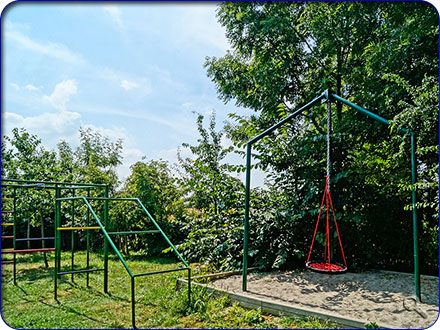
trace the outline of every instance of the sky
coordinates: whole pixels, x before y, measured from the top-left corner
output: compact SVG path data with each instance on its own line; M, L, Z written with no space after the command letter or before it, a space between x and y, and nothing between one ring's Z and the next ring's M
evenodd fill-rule
M216 3L98 3L43 3L22 2L11 4L2 15L2 135L8 135L13 127L25 127L30 133L38 135L47 149L55 149L58 142L65 140L75 148L79 142L79 127L90 127L115 141L120 138L124 141L123 165L118 168L118 173L122 179L130 174L129 166L144 156L148 159L164 159L173 163L177 161L177 149L183 142L195 144L198 137L195 111L208 116L215 109L217 116L217 128L221 128L228 113L251 114L250 110L238 107L232 102L225 104L218 99L214 84L207 76L203 64L207 56L222 57L230 47L223 28L216 20ZM253 175L253 186L261 185L264 176L256 171ZM237 156L230 156L227 162L244 164L244 160ZM231 142L224 140L225 147Z

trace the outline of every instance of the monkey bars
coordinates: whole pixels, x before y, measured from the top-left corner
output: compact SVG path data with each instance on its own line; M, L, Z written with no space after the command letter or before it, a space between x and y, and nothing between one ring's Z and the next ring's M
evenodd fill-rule
M249 228L249 212L250 188L252 145L271 133L275 130L296 117L319 102L327 102L328 115L331 116L330 105L332 101L338 101L386 125L390 125L390 122L386 119L343 98L331 92L331 90L326 90L320 95L279 122L258 135L247 142L246 153L246 174L245 197L244 231L243 248L243 252L242 287L243 291L247 291L248 254ZM398 127L399 132L405 133L410 135L411 143L411 185L412 203L413 237L414 263L414 289L417 300L421 301L419 262L418 241L417 216L416 197L415 183L416 181L416 158L415 154L416 142L416 134L406 128ZM328 138L328 151L330 146L330 141Z

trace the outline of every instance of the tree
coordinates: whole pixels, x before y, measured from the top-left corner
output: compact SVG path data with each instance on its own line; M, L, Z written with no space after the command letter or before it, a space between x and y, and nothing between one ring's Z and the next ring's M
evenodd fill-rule
M231 114L236 123L228 126L228 134L239 150L247 141L283 118L326 88L332 88L337 94L400 124L411 124L406 118L417 109L417 118L428 120L429 125L409 125L414 130L421 135L418 147L419 171L435 173L436 155L434 146L438 144L438 119L436 107L431 105L438 104L438 94L427 92L426 86L438 86L438 16L434 8L426 3L331 2L283 3L259 2L227 2L219 5L218 16L233 49L222 58L208 57L205 63L208 75L215 83L220 98L226 102L233 100L239 105L255 110L255 114L247 118ZM338 219L344 217L344 229L347 233L347 253L353 262L392 264L410 268L411 240L394 242L383 240L383 236L395 232L404 237L411 237L410 214L403 209L410 201L407 189L410 181L410 166L408 138L390 134L390 129L359 113L353 112L339 104L334 106L333 165L332 191ZM324 106L316 106L301 117L254 145L256 164L270 172L274 188L282 199L279 209L295 216L299 215L304 226L312 228L316 210L324 179L326 116ZM424 203L434 203L438 190L434 175L420 175L419 185L428 180L430 193L423 192ZM432 216L434 208L426 208L421 217ZM421 236L438 237L438 229L432 235L425 229ZM423 96L412 91L424 90ZM429 150L426 154L422 150L422 145Z
M222 161L231 150L231 148L222 148L222 137L225 135L223 131L216 132L215 127L215 112L213 112L210 118L208 129L203 128L203 122L204 116L199 114L197 118L197 128L201 137L197 140L198 144L193 146L186 143L182 144L182 147L189 148L196 159L186 158L182 158L180 151L178 157L179 163L183 170L183 175L181 179L181 185L187 189L189 201L191 206L212 214L218 214L226 211L236 206L242 189L243 189L241 182L227 173L228 165Z

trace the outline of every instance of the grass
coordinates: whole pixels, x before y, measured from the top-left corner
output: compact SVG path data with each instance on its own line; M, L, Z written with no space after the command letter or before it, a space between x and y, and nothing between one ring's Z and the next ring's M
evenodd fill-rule
M73 283L69 274L61 277L58 289L58 301L54 300L53 268L45 269L42 256L36 255L18 256L17 271L17 286L13 285L12 265L2 265L2 316L6 323L14 328L88 328L131 328L130 278L118 259L112 257L109 261L109 294L103 294L103 272L90 273L90 286L86 287L86 274L76 274ZM309 328L337 328L337 324L308 317L281 317L265 314L258 310L247 310L232 302L226 297L217 298L201 289L193 288L191 309L187 304L187 292L185 288L177 289L176 284L177 277L184 276L185 272L178 272L136 278L136 325L140 328ZM175 268L179 266L173 260L161 258L144 258L133 256L127 260L134 273ZM76 269L85 268L86 252L76 252L75 257ZM91 256L91 268L102 268L102 254L94 252ZM62 269L69 270L70 254L63 253ZM54 261L49 257L50 266Z

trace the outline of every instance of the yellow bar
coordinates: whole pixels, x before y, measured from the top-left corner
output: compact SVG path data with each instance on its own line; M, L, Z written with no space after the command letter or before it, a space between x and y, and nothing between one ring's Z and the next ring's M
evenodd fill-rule
M12 226L15 224L13 223L1 223L1 226Z
M91 229L95 230L100 229L102 228L98 226L99 227L58 227L57 230L80 230Z
M6 249L1 249L1 251L10 251L15 250L13 248L10 248Z
M15 199L11 198L1 198L2 201L12 201Z

